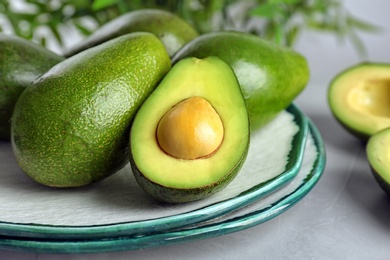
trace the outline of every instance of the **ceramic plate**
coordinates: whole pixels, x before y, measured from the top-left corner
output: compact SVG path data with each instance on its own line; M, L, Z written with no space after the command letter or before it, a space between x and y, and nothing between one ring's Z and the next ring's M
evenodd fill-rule
M315 126L310 122L310 134L305 146L306 150L301 167L296 177L284 187L244 208L238 209L215 219L174 230L146 235L141 235L102 239L58 241L60 240L46 240L7 238L0 239L0 248L7 249L52 253L77 253L100 252L139 249L149 247L159 246L185 242L198 239L203 239L235 232L255 226L273 218L284 212L294 205L306 195L314 186L320 178L324 169L326 157L323 142Z
M191 203L173 205L158 202L150 198L139 188L132 175L130 167L126 167L116 174L99 183L82 188L74 189L56 189L43 186L34 182L21 171L14 160L10 145L6 143L0 143L0 171L3 176L0 185L0 203L1 207L0 222L0 235L11 237L60 240L109 238L139 235L147 235L175 229L215 218L248 205L279 189L288 183L297 175L302 163L306 140L308 135L308 126L307 119L296 106L291 106L268 125L252 135L250 149L246 162L237 177L222 191L209 198Z

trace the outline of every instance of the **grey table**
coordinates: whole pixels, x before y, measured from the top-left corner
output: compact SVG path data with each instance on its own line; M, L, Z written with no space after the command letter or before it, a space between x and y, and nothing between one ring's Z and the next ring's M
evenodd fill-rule
M336 121L331 114L327 102L327 91L330 80L342 69L362 61L349 42L341 43L329 35L306 32L299 40L295 48L307 57L312 73L310 82L305 91L297 98L296 103L314 122L319 129L325 142L327 153L327 163L325 171L319 182L309 194L295 206L277 217L261 225L242 231L218 237L181 244L133 251L75 255L56 255L6 251L0 252L0 259L135 259L298 259L390 259L390 200L375 182L367 163L364 145L345 131ZM383 27L381 32L374 34L360 34L369 54L364 60L390 62L390 0L349 0L344 2L347 8L355 15Z

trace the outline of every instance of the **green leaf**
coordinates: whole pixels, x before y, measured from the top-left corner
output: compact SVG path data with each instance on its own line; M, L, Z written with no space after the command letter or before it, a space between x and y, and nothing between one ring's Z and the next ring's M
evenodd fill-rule
M78 20L74 20L73 23L78 30L85 36L89 35L93 32L90 30L86 27Z
M364 21L360 19L355 18L355 17L350 16L348 17L347 18L347 24L349 24L351 26L363 31L373 32L382 30L383 28L380 27Z
M296 4L301 2L301 0L269 0L268 2L272 4Z
M279 24L277 24L275 28L275 34L274 39L275 43L279 45L283 45L284 44L283 39L284 41L284 33L283 26Z
M96 11L101 10L108 7L118 3L120 1L118 0L94 0L92 6L92 10Z
M61 44L63 43L62 40L62 39L57 27L56 28L56 24L49 24L49 27L54 36L60 45Z
M286 39L286 46L293 46L300 31L300 27L296 26L293 26L286 34L285 41Z
M45 47L47 46L47 42L45 37L42 37L40 40L40 44Z
M128 1L120 0L118 2L118 8L121 14L124 14L130 11L130 7L128 3L126 2Z
M366 58L368 56L367 51L363 43L356 33L355 33L351 31L349 34L349 37L351 41L358 53L362 58Z
M68 4L72 6L77 10L80 9L91 8L91 0L67 0L65 4L64 2L64 5L68 5Z
M254 16L269 18L271 19L280 14L281 11L280 10L278 4L266 3L261 5L260 5L251 10L250 9L250 14Z

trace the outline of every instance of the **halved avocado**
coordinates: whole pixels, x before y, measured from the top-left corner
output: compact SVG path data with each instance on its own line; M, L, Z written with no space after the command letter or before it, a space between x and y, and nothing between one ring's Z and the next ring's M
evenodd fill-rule
M367 157L371 167L372 172L375 178L382 189L390 196L390 127L379 132L371 137L368 142L366 148Z
M159 200L172 203L182 203L201 199L209 196L225 188L233 179L239 171L247 156L250 132L249 119L244 99L234 73L228 64L216 57L210 57L205 59L187 58L180 61L170 70L159 85L143 104L137 113L132 125L130 136L130 160L134 176L144 191Z
M361 63L349 68L337 75L331 83L328 92L328 101L332 112L338 121L351 133L360 139L366 141L369 137L383 129L390 127L390 64L380 63Z

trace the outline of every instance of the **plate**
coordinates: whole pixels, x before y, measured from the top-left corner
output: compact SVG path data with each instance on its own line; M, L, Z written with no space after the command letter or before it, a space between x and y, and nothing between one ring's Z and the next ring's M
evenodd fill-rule
M308 135L308 120L296 106L292 105L272 122L251 136L251 144L247 159L239 174L227 188L211 197L200 201L184 204L166 204L158 202L148 197L139 187L133 178L130 167L126 167L116 174L99 183L82 188L74 189L56 189L43 186L34 182L24 174L16 164L9 144L1 143L0 155L1 159L0 170L3 176L0 185L0 202L1 206L0 223L0 236L17 237L24 239L50 239L57 240L109 238L139 235L149 235L175 229L215 218L248 205L283 187L296 176L302 163L306 140Z
M323 142L319 133L315 126L309 121L310 134L305 145L305 154L302 162L302 166L294 179L282 188L267 196L262 199L252 203L246 207L235 210L218 218L174 230L146 235L139 235L106 239L77 240L61 241L57 240L4 238L0 239L0 248L27 251L50 253L86 253L116 251L137 249L188 242L193 240L209 238L243 230L265 222L277 216L293 206L305 196L315 185L319 180L324 170L326 158Z

